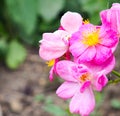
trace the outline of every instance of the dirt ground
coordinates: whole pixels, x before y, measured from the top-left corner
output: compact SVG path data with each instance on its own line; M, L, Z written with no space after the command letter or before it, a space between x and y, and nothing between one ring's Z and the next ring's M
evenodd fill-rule
M1 63L0 66L0 110L2 113L0 116L53 116L53 114L51 114L44 110L43 107L45 105L44 102L37 102L34 98L38 95L43 95L47 98L49 96L51 96L54 101L54 105L55 104L62 106L66 105L64 101L57 97L55 93L56 88L59 86L59 82L54 83L56 82L51 83L48 78L49 70L43 60L39 58L38 53L38 49L34 48L28 48L28 54L27 58L23 64L16 70L12 70L8 69L5 65ZM120 108L116 108L111 105L111 100L114 99L120 101L120 83L116 84L113 84L106 87L105 87L103 91L104 95L104 99L103 99L100 107L99 108L99 115L102 116L120 116ZM116 52L115 51L116 61L116 65L115 69L119 71L120 72L120 56L119 54L120 48L119 46ZM114 75L110 75L111 78L114 78ZM98 116L97 113L96 116Z

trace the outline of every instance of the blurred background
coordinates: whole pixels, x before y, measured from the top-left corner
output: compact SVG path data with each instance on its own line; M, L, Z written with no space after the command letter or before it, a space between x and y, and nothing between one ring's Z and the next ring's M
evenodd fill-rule
M61 82L55 78L55 82L51 83L48 78L49 73L49 69L46 65L44 61L40 58L38 54L39 48L39 42L42 38L42 33L47 32L52 32L58 29L60 23L60 19L63 14L68 11L72 11L80 13L84 19L89 19L90 22L98 26L101 22L100 21L99 12L102 10L107 9L111 7L112 3L116 2L120 2L119 0L0 0L0 116L79 116L77 115L70 114L68 107L68 101L64 101L57 97L55 91ZM120 84L118 83L116 84L109 85L100 93L95 93L96 97L96 107L95 111L90 116L120 116ZM115 55L117 60L115 69L120 72L119 52L120 48L119 45ZM111 73L108 78L116 78Z

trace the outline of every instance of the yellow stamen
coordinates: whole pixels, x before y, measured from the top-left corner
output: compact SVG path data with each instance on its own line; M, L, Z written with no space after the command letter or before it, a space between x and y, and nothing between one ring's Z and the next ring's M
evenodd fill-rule
M88 19L82 22L85 24L89 24L90 23Z
M51 60L45 63L48 65L48 67L52 67L55 63L55 59L54 59L52 60Z
M99 43L99 34L100 30L98 29L93 29L95 30L83 32L83 36L84 40L83 38L83 43L89 46L93 46Z
M80 82L84 82L88 80L90 80L90 76L89 73L86 73L84 74L79 78Z

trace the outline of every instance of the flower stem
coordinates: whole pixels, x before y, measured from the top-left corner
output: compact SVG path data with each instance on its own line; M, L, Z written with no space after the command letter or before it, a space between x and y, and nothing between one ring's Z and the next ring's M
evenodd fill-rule
M118 78L114 80L110 80L108 83L108 85L112 84L116 84L120 82L120 78Z
M112 73L118 77L120 78L120 73L114 70L112 70Z
M114 70L113 69L112 73L119 78L113 80L109 80L108 85L112 84L116 84L116 83L120 82L120 73Z

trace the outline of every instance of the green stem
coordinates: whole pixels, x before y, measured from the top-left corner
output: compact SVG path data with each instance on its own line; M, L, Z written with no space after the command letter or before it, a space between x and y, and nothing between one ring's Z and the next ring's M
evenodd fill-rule
M114 70L112 70L112 73L118 77L120 78L120 73Z
M114 80L110 80L108 83L108 85L112 84L116 84L120 82L120 78L118 78Z
M120 73L114 70L112 70L112 73L119 78L112 80L111 79L108 83L108 85L112 84L116 84L116 83L120 82Z

